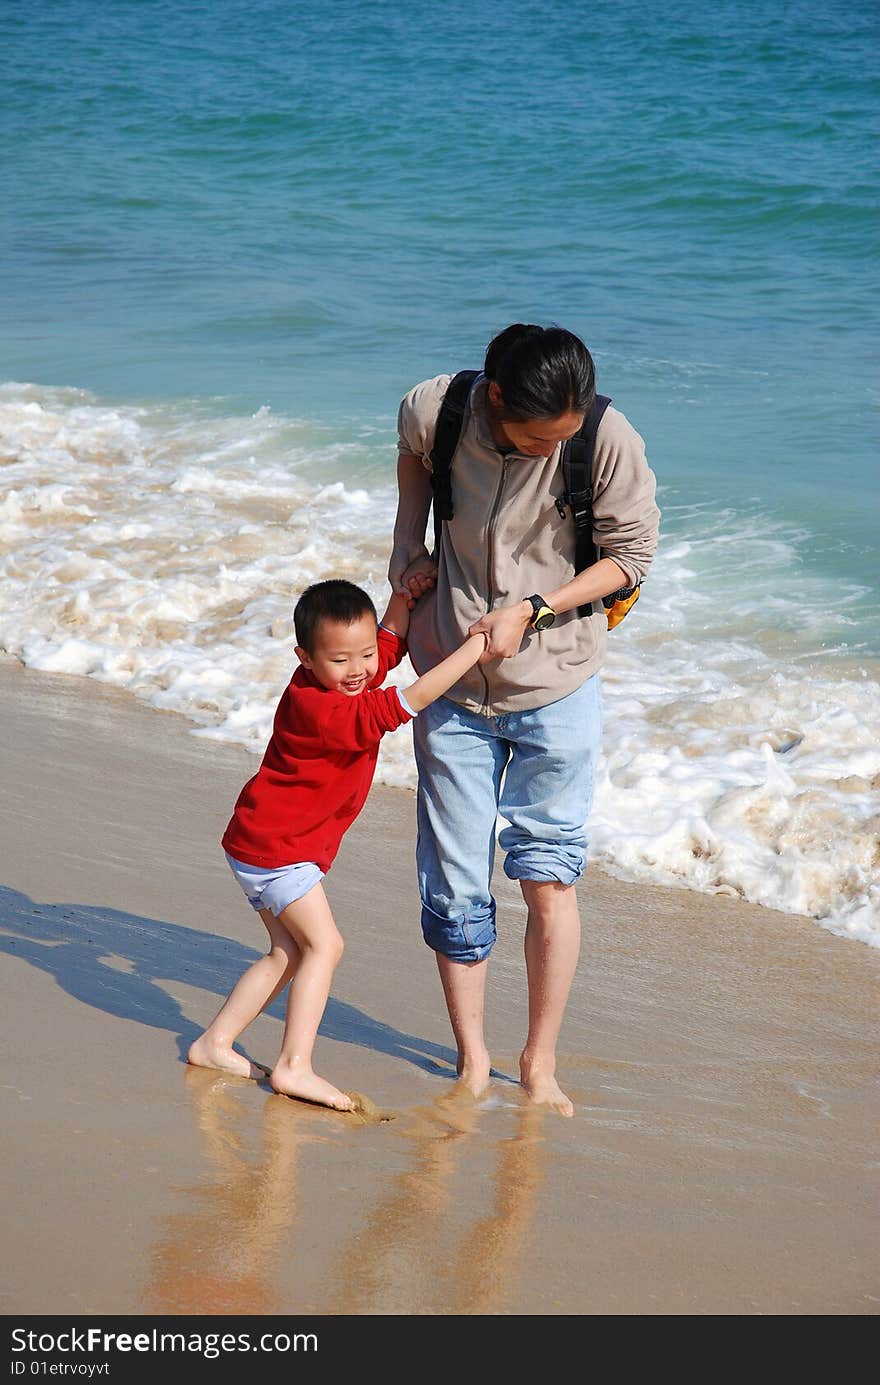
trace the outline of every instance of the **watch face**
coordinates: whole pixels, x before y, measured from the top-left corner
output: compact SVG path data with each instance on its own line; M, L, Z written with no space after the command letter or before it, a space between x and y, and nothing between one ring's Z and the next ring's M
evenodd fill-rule
M535 616L532 622L533 629L540 631L552 626L555 620L555 612L547 607L543 607Z

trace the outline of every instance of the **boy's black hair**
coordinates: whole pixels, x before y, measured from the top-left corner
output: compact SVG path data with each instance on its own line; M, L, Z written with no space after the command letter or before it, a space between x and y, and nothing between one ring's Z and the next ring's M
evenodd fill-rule
M378 622L375 606L367 593L349 581L342 579L329 579L310 585L300 596L294 610L294 624L297 644L312 655L318 625L324 620L330 620L349 625L368 613Z

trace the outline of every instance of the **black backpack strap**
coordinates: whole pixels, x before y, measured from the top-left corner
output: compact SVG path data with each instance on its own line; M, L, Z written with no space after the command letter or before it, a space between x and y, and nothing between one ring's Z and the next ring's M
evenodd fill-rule
M597 431L605 412L611 401L610 397L596 395L594 403L577 434L563 445L561 461L564 481L564 496L557 506L563 514L565 503L570 507L576 531L575 572L579 573L599 557L593 538L592 485L593 463ZM591 614L591 606L578 607L578 614L582 616Z
M437 420L434 445L430 455L432 465L431 478L433 493L433 504L435 552L439 554L439 550L442 521L453 518L451 479L452 460L460 437L466 405L474 381L481 372L476 370L464 370L457 373L451 381L443 398Z

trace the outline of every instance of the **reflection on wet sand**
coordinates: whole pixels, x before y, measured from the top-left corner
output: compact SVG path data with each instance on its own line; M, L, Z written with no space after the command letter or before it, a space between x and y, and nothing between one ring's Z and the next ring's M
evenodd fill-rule
M206 1160L205 1177L196 1187L181 1189L191 1207L163 1218L164 1234L153 1249L146 1311L169 1314L270 1314L284 1311L271 1276L284 1235L296 1216L296 1166L300 1145L317 1137L304 1132L285 1097L268 1096L264 1104L261 1148L252 1148L253 1109L234 1099L235 1080L208 1070L186 1067L184 1079L204 1141Z
M328 1312L342 1314L486 1314L504 1312L532 1218L541 1177L542 1124L546 1112L526 1102L511 1112L517 1126L512 1137L477 1140L480 1125L489 1113L468 1093L457 1089L438 1098L430 1108L418 1108L394 1131L412 1144L412 1167L394 1178L389 1196L375 1205L362 1231L341 1254L331 1291L334 1302ZM455 1203L454 1178L480 1179L487 1151L497 1156L491 1172L495 1198L490 1213L474 1221L468 1212L479 1199L470 1187L462 1206Z
M329 1247L330 1269L324 1276L317 1311L330 1314L487 1314L507 1311L541 1183L542 1110L530 1103L486 1108L458 1088L384 1123L380 1113L362 1119L402 1143L408 1157L404 1172L379 1176L380 1195L364 1204L351 1204L352 1221L359 1228ZM297 1253L291 1232L300 1221L296 1181L315 1171L299 1168L302 1151L313 1144L317 1164L328 1141L336 1146L348 1126L321 1133L308 1117L310 1109L270 1095L263 1104L261 1139L254 1128L259 1117L251 1100L244 1101L236 1079L198 1068L187 1067L184 1079L205 1150L204 1174L197 1184L179 1189L185 1207L162 1218L162 1233L151 1254L145 1311L165 1314L268 1315L288 1312L291 1282L302 1292L302 1276L290 1273L289 1255ZM399 1167L400 1143L388 1145L388 1164ZM465 1196L456 1198L456 1180L464 1180ZM358 1158L356 1141L348 1148L352 1161Z

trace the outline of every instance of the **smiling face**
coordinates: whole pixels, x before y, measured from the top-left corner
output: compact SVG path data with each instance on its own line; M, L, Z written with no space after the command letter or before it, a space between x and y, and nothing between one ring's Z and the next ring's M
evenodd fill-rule
M352 696L358 696L375 676L378 669L377 625L372 615L365 614L351 623L345 623L325 618L318 623L311 653L297 645L296 652L301 662L324 688Z
M569 439L577 433L583 423L584 414L569 410L557 417L516 420L504 417L504 402L499 387L494 381L490 381L488 390L491 428L496 441L501 447L514 448L518 453L532 457L549 457L557 445Z

